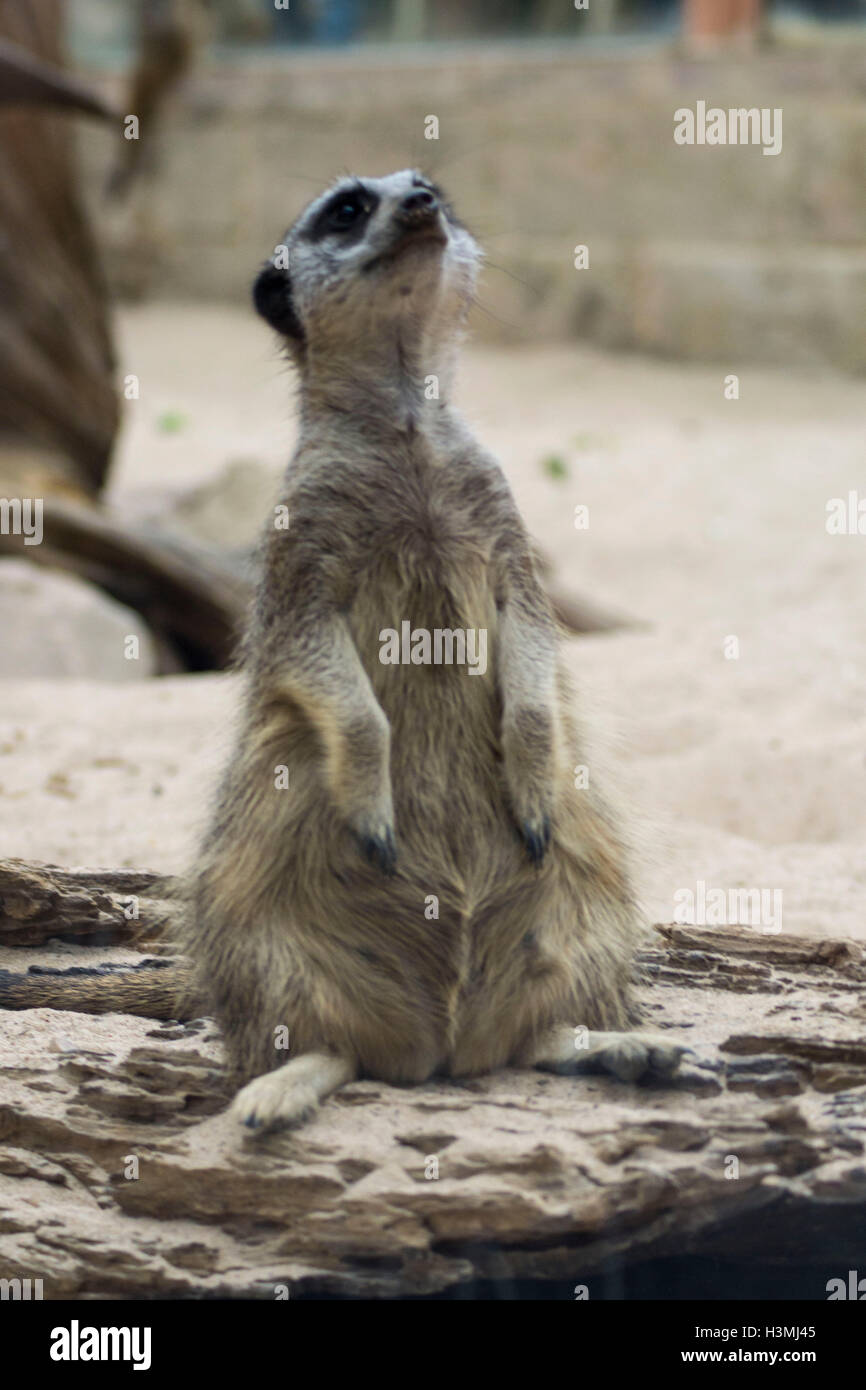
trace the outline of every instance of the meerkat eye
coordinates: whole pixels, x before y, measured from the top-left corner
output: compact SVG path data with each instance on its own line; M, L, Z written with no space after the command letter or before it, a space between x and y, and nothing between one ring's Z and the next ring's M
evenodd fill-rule
M359 197L350 195L340 200L329 213L329 221L334 230L345 230L353 226L366 212L365 204Z
M379 204L379 198L374 192L359 184L355 187L348 187L334 194L317 215L307 231L302 234L314 243L332 236L344 236L347 244L362 237L366 222Z

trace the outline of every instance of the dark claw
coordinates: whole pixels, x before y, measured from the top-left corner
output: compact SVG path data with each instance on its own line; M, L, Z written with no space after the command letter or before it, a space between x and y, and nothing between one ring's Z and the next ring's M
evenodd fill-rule
M396 846L393 834L389 829L384 837L374 836L360 836L360 845L361 851L366 859L377 867L384 875L389 877L393 876L396 870Z
M541 866L550 844L551 836L551 824L549 816L544 815L540 829L532 827L527 821L522 824L520 833L524 843L531 863L537 868Z

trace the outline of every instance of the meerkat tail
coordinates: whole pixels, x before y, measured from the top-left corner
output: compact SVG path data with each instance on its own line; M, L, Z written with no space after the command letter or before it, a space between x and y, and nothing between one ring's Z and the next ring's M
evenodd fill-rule
M125 1013L154 1019L185 1021L196 1017L202 1012L203 1002L195 990L191 965L185 959L148 958L134 965L101 964L96 966L59 968L31 965L25 974L0 969L0 1009L19 1010L43 1008L92 1014Z
M309 1118L324 1098L357 1076L357 1065L345 1057L323 1052L311 1052L292 1059L280 1067L258 1077L241 1089L232 1103L230 1113L249 1129L261 1134L274 1129L295 1125Z

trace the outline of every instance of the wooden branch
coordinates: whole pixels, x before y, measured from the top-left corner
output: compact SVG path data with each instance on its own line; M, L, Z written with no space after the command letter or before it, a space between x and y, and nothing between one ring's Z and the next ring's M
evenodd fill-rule
M576 635L600 633L646 626L641 621L605 608L594 600L563 585L556 574L554 565L539 543L532 541L532 552L556 617L565 630Z
M169 936L180 911L177 881L155 873L128 870L66 869L14 859L0 860L0 945L39 947L51 939L104 946L113 944L136 945Z
M0 555L7 553L29 561L64 568L93 581L118 600L139 611L156 634L167 636L179 649L192 669L222 669L232 660L251 593L251 582L215 553L146 528L131 529L107 512L63 501L57 497L45 497L43 505L43 544L36 546L27 545L24 535L0 534Z
M107 120L117 115L110 106L84 83L55 66L41 60L19 45L0 38L0 104L20 104L68 108Z
M646 624L607 609L586 596L567 589L557 581L547 580L546 589L556 618L567 631L577 635L593 634L642 627Z
M853 979L866 981L866 951L862 943L848 938L822 939L756 931L749 928L730 926L710 928L681 924L655 926L667 945L667 966L704 969L712 969L714 963L724 956L749 959L759 964L782 967L788 970L806 970L814 966L832 966Z

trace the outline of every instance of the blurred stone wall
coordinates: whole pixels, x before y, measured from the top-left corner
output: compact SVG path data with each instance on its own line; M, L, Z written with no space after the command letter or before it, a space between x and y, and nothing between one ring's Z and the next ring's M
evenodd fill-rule
M666 48L581 53L572 45L560 48L464 47L293 53L202 65L178 98L160 144L161 172L140 189L124 213L107 211L100 186L110 154L108 135L88 129L84 151L97 223L101 226L112 280L129 294L243 300L255 270L303 203L341 170L375 174L416 163L439 178L490 254L474 330L482 337L511 341L568 338L692 359L829 364L858 372L866 371L866 44L836 43L702 61ZM674 112L701 100L710 106L782 108L783 145L779 156L765 156L759 146L684 146L674 143ZM438 117L439 140L425 140L425 117ZM588 246L589 268L574 268L575 246ZM102 77L103 86L122 103L119 79Z

